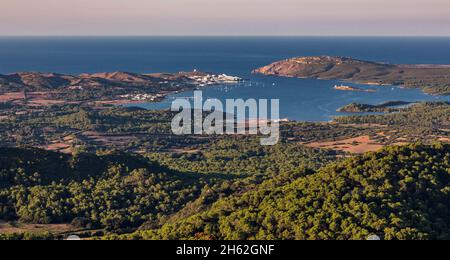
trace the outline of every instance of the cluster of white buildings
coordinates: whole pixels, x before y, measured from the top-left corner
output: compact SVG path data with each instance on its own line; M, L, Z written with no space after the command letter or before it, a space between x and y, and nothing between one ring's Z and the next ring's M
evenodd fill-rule
M71 90L84 90L83 86L69 86L68 89Z
M127 95L122 95L119 97L126 99L134 101L155 101L161 98L165 98L163 94L125 94Z
M242 81L242 79L238 77L230 76L225 74L217 75L212 75L208 74L208 75L195 76L191 76L188 78L194 81L201 87L214 85L227 84L233 84Z

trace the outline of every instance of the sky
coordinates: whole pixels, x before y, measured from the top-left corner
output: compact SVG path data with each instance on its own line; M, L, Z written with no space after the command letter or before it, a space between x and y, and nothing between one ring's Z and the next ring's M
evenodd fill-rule
M218 35L247 36L267 35L298 36L304 35L319 36L450 36L450 0L0 0L0 36L158 36L162 35L193 36L214 36Z

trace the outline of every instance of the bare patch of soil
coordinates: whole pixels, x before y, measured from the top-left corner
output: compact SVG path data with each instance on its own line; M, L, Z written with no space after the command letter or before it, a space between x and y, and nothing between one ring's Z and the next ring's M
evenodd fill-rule
M315 148L328 149L347 152L357 154L361 154L366 152L377 151L383 148L384 144L377 143L368 136L362 136L360 137L347 139L339 141L327 142L315 142L304 144L308 147Z

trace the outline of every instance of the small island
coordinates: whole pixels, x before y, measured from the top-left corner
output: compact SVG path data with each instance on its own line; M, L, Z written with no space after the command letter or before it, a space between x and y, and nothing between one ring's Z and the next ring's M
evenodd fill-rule
M409 88L419 88L428 94L439 95L450 95L450 65L397 65L359 60L346 57L318 56L316 57L299 57L276 62L253 71L253 73L274 76L302 78L310 78L330 80L339 80L353 83L384 86L385 85L394 85Z
M338 85L340 86L336 85L334 87L335 90L344 91L362 92L368 92L373 93L377 91L373 89L366 89L350 86Z

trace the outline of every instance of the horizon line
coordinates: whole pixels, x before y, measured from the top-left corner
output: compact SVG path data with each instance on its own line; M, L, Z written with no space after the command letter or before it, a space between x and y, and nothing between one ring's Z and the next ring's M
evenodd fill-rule
M73 38L77 37L84 38L102 38L100 37L109 38L143 38L158 37L162 38L165 37L194 38L227 38L236 38L240 37L249 38L267 37L276 38L296 38L300 37L321 38L332 38L330 37L339 38L381 38L450 38L450 35L83 35L78 35L0 35L0 38Z

